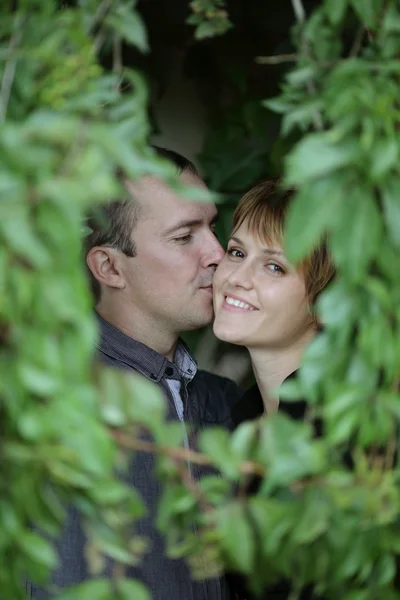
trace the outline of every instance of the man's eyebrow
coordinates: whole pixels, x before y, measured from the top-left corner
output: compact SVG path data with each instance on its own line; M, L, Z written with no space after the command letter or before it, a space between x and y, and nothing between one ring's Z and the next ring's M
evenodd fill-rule
M197 227L205 224L203 219L193 219L191 220L182 220L178 222L170 228L164 232L164 235L167 236L181 229L186 228ZM214 217L209 221L208 225L214 225L219 218L219 214L217 212Z
M264 248L263 251L264 254L273 255L277 255L284 256L283 252L277 249L269 248ZM239 238L233 236L233 237L230 238L230 241L232 241L240 245L244 245L243 241Z

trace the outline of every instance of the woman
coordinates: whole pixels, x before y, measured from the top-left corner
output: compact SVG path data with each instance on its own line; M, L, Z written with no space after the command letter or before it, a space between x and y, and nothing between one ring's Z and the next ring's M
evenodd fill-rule
M216 271L213 282L215 315L214 332L219 339L248 347L257 384L240 402L234 415L236 423L261 415L265 411L268 415L279 408L279 388L283 381L299 368L303 352L317 333L319 326L313 310L315 299L333 277L334 266L324 244L316 249L309 258L295 269L285 257L283 246L283 233L285 217L292 193L281 191L276 182L268 181L255 186L240 201L233 216L233 231L229 240L226 254Z
M218 267L213 280L215 317L214 332L219 339L248 348L257 384L246 393L233 410L233 419L235 424L280 410L288 413L294 418L303 419L306 402L279 402L279 389L284 380L294 375L300 365L303 352L317 333L319 326L313 310L315 299L333 277L334 267L325 246L321 245L300 265L295 268L285 257L283 246L283 233L285 218L292 194L281 191L275 182L270 181L261 183L249 191L240 201L233 218L233 231L228 244L226 255ZM290 582L283 582L264 592L263 598L285 600L290 596ZM315 599L312 590L305 590L301 596L301 600ZM241 583L236 582L236 589L240 591Z

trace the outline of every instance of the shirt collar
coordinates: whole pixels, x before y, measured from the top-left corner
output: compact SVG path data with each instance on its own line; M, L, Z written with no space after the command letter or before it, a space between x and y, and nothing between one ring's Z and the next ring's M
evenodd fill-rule
M183 341L179 339L175 353L175 359L173 363L164 356L142 343L137 341L123 333L117 328L104 319L97 313L95 313L100 329L100 338L98 344L98 351L103 354L117 361L121 366L126 365L138 371L148 378L155 382L160 382L163 377L170 379L175 379L180 380L183 378L189 381L193 378L197 370L197 365Z

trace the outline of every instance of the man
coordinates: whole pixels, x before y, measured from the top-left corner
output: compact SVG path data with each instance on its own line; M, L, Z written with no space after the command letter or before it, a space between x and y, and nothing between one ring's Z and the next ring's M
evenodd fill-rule
M178 420L195 430L207 424L230 425L230 406L238 400L238 388L229 380L197 370L196 363L179 337L182 332L199 328L211 322L213 316L212 301L212 281L214 270L225 253L213 233L217 214L215 205L184 200L161 180L151 176L146 176L137 182L124 181L129 197L125 202L114 202L105 207L103 218L89 223L92 231L87 240L87 261L96 298L96 311L100 327L99 356L104 363L140 373L160 386L167 400L170 418ZM154 519L161 488L153 473L154 460L152 455L137 453L129 475L130 481L140 492L148 508L149 516L138 523L137 532L151 539L151 549L139 567L130 569L129 575L138 578L148 586L154 600L227 600L231 597L223 578L193 582L184 560L168 560L164 554L163 541L155 530ZM62 570L55 578L55 583L64 586L86 579L88 575L83 552L83 537L80 531L77 515L72 515L67 528L67 540L63 540L60 549ZM193 164L182 156L169 150L156 148L158 153L174 163L180 183L205 188ZM193 474L196 478L202 473L193 467ZM191 446L187 433L184 445Z

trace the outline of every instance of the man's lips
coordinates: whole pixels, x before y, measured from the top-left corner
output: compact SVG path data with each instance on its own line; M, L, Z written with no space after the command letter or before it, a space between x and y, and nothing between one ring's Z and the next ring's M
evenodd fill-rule
M210 285L206 286L201 286L200 289L204 290L212 294L213 290L213 287L211 283Z

